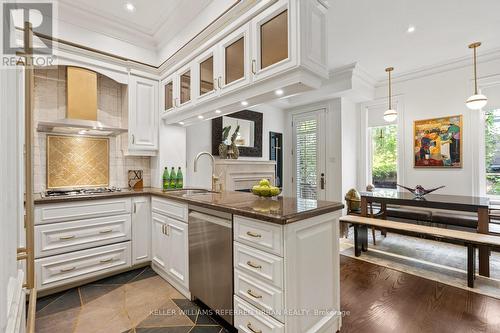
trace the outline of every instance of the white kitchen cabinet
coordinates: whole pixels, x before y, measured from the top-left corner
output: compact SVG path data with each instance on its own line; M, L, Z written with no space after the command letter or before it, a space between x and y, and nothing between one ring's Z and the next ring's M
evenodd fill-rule
M159 214L153 213L152 216L152 228L151 241L152 239L151 248L151 256L153 264L159 269L165 273L167 272L167 260L166 258L168 249L167 248L167 243L166 238L165 227L167 222L167 218Z
M130 257L130 241L120 243L52 256L35 260L35 268L36 284L39 291L65 285L87 279L98 277L116 270L125 269L131 266Z
M159 198L152 198L152 255L153 269L161 276L181 292L184 296L189 297L189 268L188 231L187 216L184 220L184 212L187 212L187 205L170 200Z
M226 37L217 45L220 56L217 68L219 70L217 82L219 91L221 95L249 84L251 82L250 67L250 33L248 24L245 24Z
M221 84L220 68L221 64L220 54L218 46L215 46L210 48L201 54L195 59L193 67L193 81L195 93L195 98L197 99L197 103L207 101L219 96Z
M234 226L234 263L234 304L236 312L234 319L234 326L243 332L281 332L293 333L310 332L335 332L339 330L341 323L337 312L340 308L340 286L338 229L340 210L287 224L283 226L240 216L233 216ZM299 310L307 312L302 316L288 315L282 310ZM325 311L314 314L316 310Z
M188 259L189 255L188 251L188 225L185 223L168 217L166 231L167 236L166 240L167 246L167 272L180 284L187 289L189 287L188 270L189 270L188 263Z
M194 104L195 97L193 85L193 62L187 64L178 70L174 76L173 86L175 97L175 107L180 110Z
M251 62L253 78L256 81L272 76L297 65L297 29L296 24L292 24L297 13L294 5L286 0L280 0L268 9L254 18L251 23L252 45L252 58Z
M161 91L163 107L163 111L166 112L174 110L177 97L175 93L174 86L174 75L172 75L162 80L161 85Z
M133 154L136 151L153 151L158 149L158 81L133 75L130 75L128 93L128 118L129 130L128 134L129 140L128 151Z
M151 249L151 213L150 196L140 196L132 198L132 265L150 261L151 257L150 255Z

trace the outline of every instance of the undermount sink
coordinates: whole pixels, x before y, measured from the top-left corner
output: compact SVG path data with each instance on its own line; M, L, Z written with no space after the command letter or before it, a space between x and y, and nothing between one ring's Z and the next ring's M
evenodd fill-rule
M206 189L182 189L184 190L179 190L173 191L184 197L188 197L196 195L210 194L215 193L211 191Z

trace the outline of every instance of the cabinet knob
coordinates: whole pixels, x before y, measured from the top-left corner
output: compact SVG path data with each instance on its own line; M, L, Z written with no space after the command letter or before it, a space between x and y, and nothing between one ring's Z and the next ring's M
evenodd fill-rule
M62 236L58 238L61 240L69 240L75 238L75 235L69 235L67 236Z
M254 333L262 333L262 330L255 330L252 326L250 322L247 324L247 328Z
M131 135L132 143L133 144L135 144L135 135L133 134Z
M248 289L250 290L247 290L247 294L254 298L259 299L263 297L260 295L255 294L252 290Z
M253 74L256 75L256 60L254 59L252 60L251 69Z
M63 273L72 271L76 269L76 267L74 266L72 267L60 269L60 272Z
M260 238L263 237L259 234L251 231L248 231L247 234L248 236L256 238Z
M261 269L262 267L263 266L254 263L250 261L248 261L247 264L249 266L256 269Z

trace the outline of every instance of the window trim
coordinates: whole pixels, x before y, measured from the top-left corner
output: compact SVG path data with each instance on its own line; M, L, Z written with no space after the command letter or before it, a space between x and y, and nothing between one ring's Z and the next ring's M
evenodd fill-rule
M486 180L485 151L485 111L481 110L482 111L471 111L471 128L473 132L471 134L471 140L478 140L472 143L472 147L478 147L478 149L473 148L472 153L477 162L473 164L474 170L472 171L473 181L473 192L475 196L486 197L490 199L490 204L500 204L500 195L490 195L486 193ZM478 83L479 87L479 91L496 86L500 86L500 74L496 74L487 77L479 78ZM469 84L472 90L472 80ZM478 131L474 133L475 129Z
M366 128L368 141L366 154L367 158L367 183L369 180L369 184L373 184L373 176L372 172L373 166L373 141L372 128L379 128L392 125L396 125L396 132L397 130L396 139L397 143L396 150L396 171L397 175L396 182L399 183L399 140L398 142L399 136L400 128L397 122L393 123L387 123L386 125L369 127ZM397 185L396 188L397 190Z
M360 144L361 146L359 151L360 155L360 165L361 165L358 176L358 185L360 190L364 191L372 179L371 168L372 159L371 150L371 135L369 134L370 128L368 125L368 113L372 110L382 108L380 107L388 108L387 98L385 97L361 104L361 117ZM395 95L392 100L393 108L398 112L398 119L392 123L397 125L397 184L405 184L406 175L405 170L406 163L404 125L405 112L404 111L404 95ZM412 137L410 137L410 142L412 142ZM409 147L412 151L413 147ZM413 162L413 158L410 162ZM410 135L413 136L412 132Z

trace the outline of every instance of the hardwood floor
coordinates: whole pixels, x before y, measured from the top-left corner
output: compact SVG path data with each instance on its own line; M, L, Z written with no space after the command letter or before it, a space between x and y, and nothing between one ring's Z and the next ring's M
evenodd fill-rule
M482 332L500 332L500 300L446 285L440 283L347 257L341 255L341 310L350 312L342 319L342 326L341 333L355 332L360 333L394 332L403 333L428 333L437 332L441 333Z

